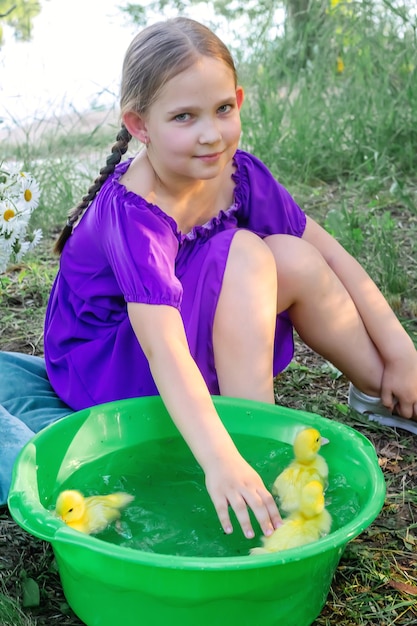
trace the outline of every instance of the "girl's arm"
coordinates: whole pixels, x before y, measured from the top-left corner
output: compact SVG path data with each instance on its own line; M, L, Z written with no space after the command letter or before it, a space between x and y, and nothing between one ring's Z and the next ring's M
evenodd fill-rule
M204 380L190 353L181 317L178 311L171 306L128 303L128 313L133 329L148 360L152 374L162 399L171 417L205 473L207 488L225 533L233 532L228 510L229 504L234 511L246 537L254 537L247 507L251 508L265 535L269 535L280 524L281 519L274 500L263 484L261 478L240 455L217 413Z
M381 395L384 404L393 408L396 397L402 408L402 414L406 417L412 417L412 407L417 401L417 353L411 339L402 326L386 300L375 284L362 267L337 241L311 218L307 218L307 223L303 238L316 247L339 278L351 296L360 314L369 335L380 354L384 365L384 374Z

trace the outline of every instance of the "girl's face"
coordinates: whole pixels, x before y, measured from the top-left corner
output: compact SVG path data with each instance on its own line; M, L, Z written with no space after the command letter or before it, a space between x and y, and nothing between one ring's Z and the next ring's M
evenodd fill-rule
M162 180L167 177L175 180L190 179L211 179L220 174L233 157L238 146L241 130L239 110L243 101L243 90L235 87L233 72L223 61L203 56L191 67L166 83L157 99L143 118L137 121L136 137L147 144L148 155L154 169Z

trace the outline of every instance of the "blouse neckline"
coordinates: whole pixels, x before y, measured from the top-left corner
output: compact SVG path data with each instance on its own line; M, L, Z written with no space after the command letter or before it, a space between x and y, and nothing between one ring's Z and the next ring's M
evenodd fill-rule
M127 199L146 207L156 215L166 221L170 226L176 237L180 243L186 240L193 240L202 235L206 235L210 231L217 227L223 220L233 215L239 208L241 204L241 178L239 169L239 151L237 151L233 158L234 171L231 176L235 184L233 195L233 203L226 209L221 211L215 216L203 224L194 226L189 232L183 233L179 230L176 221L166 213L157 205L148 201L143 197L128 189L120 182L121 177L124 175L133 159L132 157L118 164L113 175L112 181L117 193Z

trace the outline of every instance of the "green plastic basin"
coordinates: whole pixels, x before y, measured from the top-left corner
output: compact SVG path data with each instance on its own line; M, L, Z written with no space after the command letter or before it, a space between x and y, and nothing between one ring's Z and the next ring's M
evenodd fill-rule
M329 508L336 522L329 535L312 544L278 553L258 556L249 555L249 547L260 544L260 533L251 543L244 538L236 522L233 536L223 535L213 507L202 512L185 496L177 500L168 516L192 525L192 535L199 537L209 532L231 552L225 556L206 555L191 545L196 554L182 555L175 538L164 553L117 544L98 536L85 535L67 527L52 511L58 492L64 488L78 488L97 493L97 484L107 460L118 454L120 474L134 471L136 461L132 450L159 450L159 458L146 460L150 481L154 471L155 489L155 516L162 509L164 497L157 479L158 468L164 468L164 454L168 454L169 442L179 441L179 435L158 396L110 403L75 413L42 430L22 450L16 462L8 504L14 520L28 532L52 544L66 598L73 611L89 626L163 626L170 624L177 626L309 626L322 610L336 569L347 542L357 536L376 518L384 502L385 484L372 443L354 429L314 414L261 403L221 397L213 398L219 414L238 446L245 443L242 453L257 469L269 488L278 471L289 462L295 433L302 427L313 425L331 442L320 450L330 466ZM275 450L261 459L249 458L261 441ZM168 495L175 492L176 477L173 475ZM140 505L140 487L135 495L135 503ZM198 493L208 496L200 484ZM148 474L142 466L139 473Z

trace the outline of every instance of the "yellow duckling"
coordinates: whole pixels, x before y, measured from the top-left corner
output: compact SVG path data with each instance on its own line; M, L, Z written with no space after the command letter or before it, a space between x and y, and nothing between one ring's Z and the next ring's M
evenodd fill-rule
M313 542L326 535L330 532L332 520L330 513L325 508L325 503L322 483L316 480L312 480L303 487L300 500L300 509L290 514L283 522L282 526L276 529L272 535L262 538L262 547L258 547L251 549L250 554L266 554L297 547Z
M328 443L328 440L322 437L317 429L308 427L302 430L297 434L293 445L294 455L294 459L279 475L276 479L272 487L272 491L273 495L278 496L280 509L285 513L290 513L298 509L300 501L301 490L307 483L313 480L318 480L325 489L327 484L328 474L328 465L324 458L318 453L322 445Z
M126 506L134 499L134 496L121 492L105 495L85 497L78 490L65 490L58 495L55 512L67 525L74 529L87 534L93 534L101 532L112 522L120 518L120 509Z

